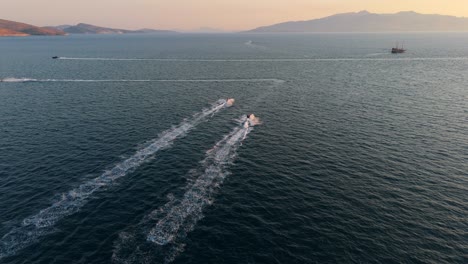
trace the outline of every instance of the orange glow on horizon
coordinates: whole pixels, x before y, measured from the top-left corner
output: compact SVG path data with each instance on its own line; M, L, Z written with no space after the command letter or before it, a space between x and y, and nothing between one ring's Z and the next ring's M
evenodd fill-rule
M401 11L413 11L426 14L439 14L468 17L468 2L464 0L378 0L275 0L176 0L172 1L152 0L104 0L96 1L92 0L68 1L44 0L40 1L24 0L5 1L0 10L0 18L43 26L49 25L74 24L81 22L110 27L133 29L145 28L187 30L196 29L202 27L216 28L233 31L252 29L253 28L288 21L307 20L324 17L338 13L353 12L364 10L374 13L395 13Z

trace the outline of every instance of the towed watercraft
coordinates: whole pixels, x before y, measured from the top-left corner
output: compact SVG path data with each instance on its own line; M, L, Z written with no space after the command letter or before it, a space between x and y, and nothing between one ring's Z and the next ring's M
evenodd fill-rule
M245 121L243 126L245 127L243 128L249 128L250 126L254 126L260 124L260 120L253 114L247 114L246 117L247 117L246 121Z
M233 98L229 98L227 99L226 100L225 106L227 107L231 107L235 102L235 99Z

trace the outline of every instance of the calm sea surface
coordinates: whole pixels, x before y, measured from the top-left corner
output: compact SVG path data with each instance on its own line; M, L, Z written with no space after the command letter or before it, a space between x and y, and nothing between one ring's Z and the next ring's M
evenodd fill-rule
M417 34L326 34L126 35L8 38L0 39L0 133L0 263L400 263L468 263L468 33ZM388 54L395 41L404 42L408 53L399 55ZM252 113L261 119L261 125L244 128L245 115ZM233 107L224 107L226 98L237 99Z

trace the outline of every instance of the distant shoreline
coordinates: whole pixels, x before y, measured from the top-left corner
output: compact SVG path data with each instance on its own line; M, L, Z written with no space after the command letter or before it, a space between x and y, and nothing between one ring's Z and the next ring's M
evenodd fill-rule
M70 34L136 34L140 33L145 34L168 34L179 33L175 31L151 29L146 28L137 30L132 30L109 28L92 25L90 24L80 23L76 25L68 25L56 26L40 27L28 24L12 21L0 19L0 37L14 37L19 36L23 37L28 36L62 36Z

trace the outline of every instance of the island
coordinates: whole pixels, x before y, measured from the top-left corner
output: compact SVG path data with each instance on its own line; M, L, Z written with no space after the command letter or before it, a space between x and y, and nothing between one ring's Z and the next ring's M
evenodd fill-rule
M366 11L338 14L322 18L304 21L292 21L261 27L246 31L248 33L283 33L316 32L435 32L468 31L468 18L434 14L422 14L411 11L405 11L392 14L381 14L371 13Z
M47 27L40 27L18 22L0 19L0 36L21 36L40 35L59 36L66 35L66 32L58 29Z
M34 35L53 36L61 36L71 34L121 34L142 33L146 34L169 33L176 33L178 32L167 30L146 29L133 30L119 29L103 27L93 25L84 23L80 23L76 25L68 25L54 26L40 27L24 23L0 19L0 36L8 36L21 37Z

